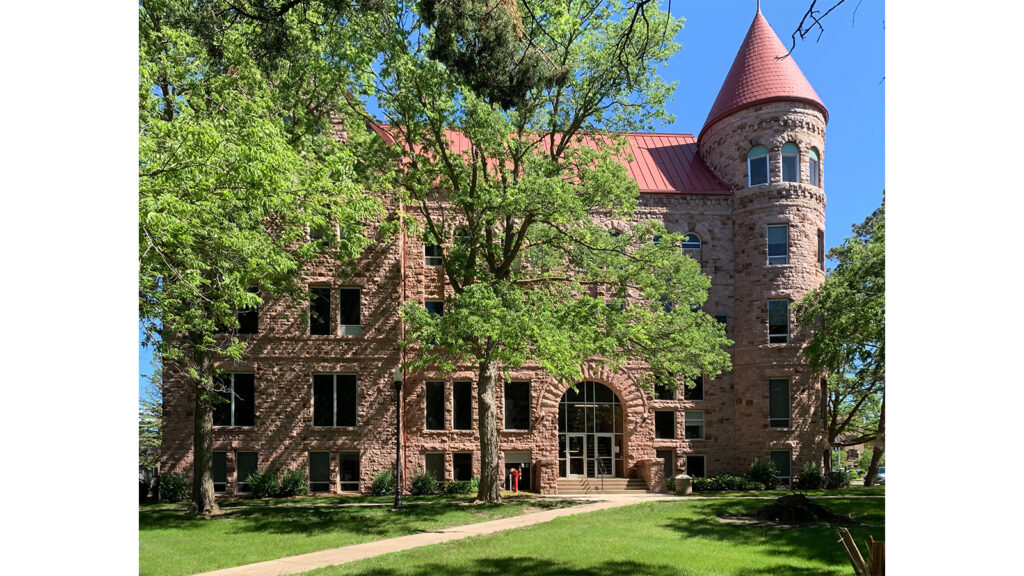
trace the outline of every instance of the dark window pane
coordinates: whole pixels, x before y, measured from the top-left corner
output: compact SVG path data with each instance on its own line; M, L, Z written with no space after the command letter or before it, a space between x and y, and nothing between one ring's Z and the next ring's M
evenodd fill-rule
M233 426L254 426L255 405L254 392L254 374L234 374L234 415Z
M614 414L612 405L608 404L604 405L599 405L595 407L594 416L594 432L607 433L614 432L613 425L614 427L613 420Z
M699 250L701 247L701 240L696 234L692 233L687 233L684 237L681 244L682 249L687 250Z
M583 406L571 404L567 406L567 422L568 432L586 432L585 426L586 414Z
M790 415L789 380L783 379L769 379L769 414L771 427L788 427Z
M473 475L472 462L472 453L454 453L453 456L454 480L459 480L466 481L471 480Z
M791 455L789 451L771 451L770 456L771 460L777 469L780 477L791 477Z
M310 452L309 457L309 472L310 490L314 492L325 492L330 490L330 454L327 452Z
M472 429L472 383L467 381L462 381L458 382L453 382L453 429L466 430Z
M426 383L426 428L430 430L444 430L445 397L444 391L445 386L443 381L430 381Z
M215 384L219 391L218 394L220 397L219 401L214 405L213 426L227 426L231 425L231 374L226 374L215 377Z
M686 474L692 477L706 477L705 456L701 455L689 455L686 459Z
M656 450L656 457L664 459L664 476L666 479L674 477L675 473L674 460L674 450Z
M444 314L444 301L425 301L425 307L429 313L439 316Z
M606 402L610 403L614 399L612 390L605 386L598 384L594 386L594 396L593 401L598 402Z
M655 392L655 398L661 400L673 400L675 397L675 388L676 386L672 378L667 375L655 376L654 390Z
M222 493L226 491L227 473L227 452L213 452L212 473L215 493Z
M443 264L443 253L441 247L437 245L428 244L424 246L425 261L424 261L427 266L439 266Z
M337 389L337 419L336 426L356 426L357 404L357 384L355 375L336 375Z
M426 471L434 476L435 479L444 481L445 476L444 472L445 464L445 455L442 453L429 453L425 455Z
M756 185L768 183L768 159L766 155L762 157L749 160L750 180L750 185Z
M824 245L825 241L824 236L824 232L818 230L817 237L817 255L819 267L823 271L825 268L825 250Z
M247 481L250 474L257 472L258 457L256 452L236 452L236 466L237 488L238 492L250 492L250 487Z
M788 225L768 225L767 230L768 258L768 263L771 265L788 264Z
M655 438L671 439L675 437L675 411L655 411Z
M798 182L798 156L787 156L782 156L783 181L788 182Z
M769 343L783 343L788 342L788 301L784 300L769 300L768 304L769 328Z
M324 287L310 287L310 334L315 335L326 335L331 333L330 324L330 288Z
M361 324L360 304L361 300L361 290L357 288L341 288L339 292L340 324L343 326L356 326Z
M530 427L530 382L505 382L505 429L526 430Z
M714 317L716 321L726 327L727 327L728 323L728 317L724 315L718 315Z
M313 426L334 426L334 375L313 375Z
M244 308L239 311L237 316L239 324L238 334L254 334L258 332L258 308ZM258 293L254 287L247 290L251 293Z
M358 491L360 487L360 456L358 452L339 452L339 477L340 489L343 491Z
M820 184L819 175L820 174L819 163L817 160L811 160L809 162L810 184L817 186Z
M687 411L684 416L684 434L686 439L703 439L705 431L704 428L704 411Z
M695 379L695 384L692 388L687 385L684 389L684 399L694 401L704 399L704 390L703 377L701 375Z

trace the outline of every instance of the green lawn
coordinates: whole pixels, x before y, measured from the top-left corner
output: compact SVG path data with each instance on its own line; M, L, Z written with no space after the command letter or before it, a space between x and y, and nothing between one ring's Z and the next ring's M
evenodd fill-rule
M190 517L185 514L186 504L153 504L139 506L140 574L147 576L177 576L212 570L452 526L493 520L543 508L562 507L572 503L520 497L506 499L506 505L467 505L467 497L431 497L405 498L406 510L398 514L390 513L390 506L356 507L351 504L391 504L390 497L341 497L335 496L273 500L242 500L221 502L224 514L208 520Z
M874 486L870 487L858 486L850 486L852 487L840 490L799 490L795 491L787 490L730 492L726 491L694 492L693 497L752 497L763 498L767 497L776 498L797 492L811 497L824 496L835 497L858 496L885 496L885 486Z
M312 572L308 575L431 576L454 574L474 576L674 576L834 576L854 574L840 545L836 543L835 528L825 525L790 528L760 525L733 525L720 522L717 517L749 513L767 505L768 501L745 499L702 500L693 499L653 502L558 519L528 528L406 551ZM884 540L884 498L845 498L821 500L823 504L839 514L852 514L859 523L848 526L859 545L870 534L877 540Z

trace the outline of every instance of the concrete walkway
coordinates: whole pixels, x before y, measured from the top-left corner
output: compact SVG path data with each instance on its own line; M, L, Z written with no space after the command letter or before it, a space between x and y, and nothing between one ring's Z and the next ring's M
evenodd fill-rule
M537 512L491 521L452 527L434 531L381 540L224 569L204 573L197 576L276 576L294 574L329 566L347 563L380 555L480 535L492 534L545 522L561 517L630 505L648 501L674 499L678 497L668 495L643 493L635 495L611 495L578 497L589 502L571 507ZM578 498L573 495L561 499Z

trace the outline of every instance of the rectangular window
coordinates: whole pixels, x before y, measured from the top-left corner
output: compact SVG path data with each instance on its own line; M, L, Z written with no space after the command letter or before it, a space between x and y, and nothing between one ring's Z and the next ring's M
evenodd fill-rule
M327 427L351 427L356 426L357 401L357 381L355 375L314 374L313 379L313 425Z
M787 379L769 379L769 415L771 428L786 428L790 427L790 411L791 407L790 394L790 381Z
M675 439L675 411L655 411L655 438L660 439Z
M444 417L445 413L445 381L428 381L426 384L426 429L431 430L443 430L445 427Z
M360 489L360 454L356 451L351 451L347 452L339 452L339 490L345 492L358 492Z
M664 459L664 476L666 479L675 477L674 454L674 450L669 449L667 450L656 450L656 457Z
M454 480L465 481L471 480L473 475L472 460L472 452L467 452L465 453L453 453L453 471Z
M825 237L824 232L819 230L817 234L817 253L819 268L824 271L825 269Z
M684 390L684 399L691 401L700 401L704 400L704 385L703 376L696 377L693 388L686 386Z
M783 181L786 182L798 182L798 156L783 154L782 159Z
M676 384L675 380L671 375L662 373L664 374L655 374L654 381L654 391L655 399L660 400L674 400Z
M789 327L788 300L768 300L768 319L769 343L788 343Z
M457 382L453 382L453 429L460 430L468 430L472 429L472 383L468 381L461 381Z
M444 300L428 300L424 302L425 309L433 315L440 316L444 314Z
M309 480L310 492L330 492L330 452L309 452Z
M693 478L702 478L706 477L706 460L704 455L686 455L686 474Z
M214 488L214 493L225 493L227 480L227 452L213 452L212 472Z
M435 479L442 481L445 479L445 457L444 453L427 453L425 456L425 467L427 472L434 476Z
M530 430L530 382L526 381L505 382L504 389L505 416L504 425L504 430Z
M216 382L222 401L214 406L213 426L254 426L255 403L254 398L254 374L248 373L226 373L216 377Z
M361 289L357 288L341 288L339 291L340 327L342 335L361 336Z
M249 476L257 471L258 457L257 452L236 452L236 492L241 493L247 493L252 491L248 481Z
M239 326L237 334L254 334L258 333L258 308L254 307L246 307L238 310L237 318ZM254 294L259 293L256 287L250 287L247 291Z
M424 247L424 262L426 266L441 266L443 263L443 254L442 249L440 246L432 244L426 244Z
M310 335L327 335L331 334L331 328L330 324L331 318L331 290L327 287L310 287L310 305L309 309Z
M767 225L768 265L779 265L788 263L788 225L783 224L779 225Z
M705 439L705 418L704 411L685 411L685 438L689 440L692 439Z
M757 158L748 159L749 171L749 185L752 186L764 184L768 183L768 155Z
M791 451L786 450L784 451L770 451L770 458L778 471L780 479L783 485L790 486L791 482Z

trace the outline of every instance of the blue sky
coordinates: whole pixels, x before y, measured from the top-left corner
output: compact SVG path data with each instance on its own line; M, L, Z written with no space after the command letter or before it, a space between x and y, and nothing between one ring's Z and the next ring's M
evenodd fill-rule
M881 204L884 186L884 2L877 0L848 0L824 20L825 32L816 43L816 32L797 44L792 56L829 110L824 160L826 195L826 245L830 248L839 244L849 233L852 225L860 222ZM662 132L699 133L755 13L756 0L705 0L680 2L672 2L672 15L687 19L676 40L683 46L662 72L664 79L678 81L677 92L668 110L677 118L674 123L658 128ZM760 3L763 14L786 45L809 4L809 0L765 0ZM151 367L151 353L139 345L140 395Z

